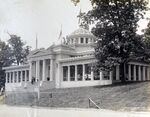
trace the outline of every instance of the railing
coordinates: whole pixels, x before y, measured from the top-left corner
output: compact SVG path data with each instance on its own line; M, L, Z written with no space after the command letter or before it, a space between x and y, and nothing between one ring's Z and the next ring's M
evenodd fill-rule
M98 109L100 109L100 107L90 98L88 98L89 104L89 108L91 108L91 103Z

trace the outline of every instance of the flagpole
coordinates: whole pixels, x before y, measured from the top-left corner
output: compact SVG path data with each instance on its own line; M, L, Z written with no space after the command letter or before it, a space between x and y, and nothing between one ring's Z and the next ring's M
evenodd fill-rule
M38 43L37 32L36 35L36 49L38 49Z

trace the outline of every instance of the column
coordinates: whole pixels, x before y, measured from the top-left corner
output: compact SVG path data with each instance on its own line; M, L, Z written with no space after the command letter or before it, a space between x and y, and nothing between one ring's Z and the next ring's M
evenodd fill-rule
M25 82L27 82L27 70L25 70Z
M61 69L62 65L61 67L60 63L57 63L57 67L56 71L57 69L56 73L57 71L56 77L55 81L56 79L56 88L60 88L61 87L60 84L60 78L62 77L61 74Z
M83 65L83 81L85 81L85 65L83 63L82 67Z
M119 69L119 65L116 65L116 80L120 80Z
M44 58L43 63L43 72L42 77L42 81L46 81L45 73L46 61Z
M75 65L75 81L77 81L77 65Z
M128 80L131 81L131 66L132 65L128 64Z
M53 63L54 60L52 58L50 61L50 80L51 82L54 78L53 77L53 72L54 68Z
M7 72L9 73L9 83L11 83L11 72Z
M139 77L139 81L141 81L141 66L138 66L138 73L139 71L138 75Z
M136 81L136 65L134 65L134 73L133 78L134 76L134 81Z
M68 66L68 81L70 81L70 66Z
M16 71L16 83L18 83L18 71Z
M113 73L114 72L110 71L109 78L109 80L113 80Z
M150 79L149 76L149 66L147 66L147 80L149 80Z
M39 62L41 61L37 60L36 63L36 81L37 81L41 80L39 78Z
M15 83L15 71L13 71L13 83Z
M94 77L93 67L91 65L91 80L95 80L93 79Z
M19 71L21 72L20 77L22 83L23 81L23 71Z
M5 75L6 73L5 79L5 83L8 83L8 73L6 71Z
M11 76L11 83L13 83L13 72L12 71L10 72Z
M84 36L83 41L84 45L86 42L86 38Z
M100 71L100 80L103 80L103 73L104 72Z
M9 73L9 83L11 83L11 72L7 72Z
M148 79L148 72L147 74L148 70L148 66L145 66L145 73L146 71L145 76L146 74L145 81L149 80Z
M30 61L29 64L29 82L33 81L32 80L32 61Z
M143 81L145 81L145 66L143 66Z

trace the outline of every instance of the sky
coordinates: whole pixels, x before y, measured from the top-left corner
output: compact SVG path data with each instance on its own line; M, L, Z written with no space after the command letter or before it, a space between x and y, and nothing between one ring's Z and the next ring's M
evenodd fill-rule
M4 41L6 41L10 38L7 32L11 34L15 34L21 37L22 40L28 45L32 47L32 49L35 49L36 43L36 36L37 34L38 42L38 48L48 48L51 44L56 43L57 43L61 28L61 24L62 26L62 33L64 37L72 32L78 28L78 20L77 15L79 14L80 8L83 12L87 12L91 7L89 0L81 0L81 2L76 6L70 1L72 0L0 0L0 39ZM147 20L141 20L139 24L140 24L140 29L141 29L145 28L147 24ZM148 13L148 16L150 16L150 13Z

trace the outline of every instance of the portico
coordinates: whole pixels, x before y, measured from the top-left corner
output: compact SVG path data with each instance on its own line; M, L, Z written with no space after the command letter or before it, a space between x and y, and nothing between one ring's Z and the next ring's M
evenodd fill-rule
M53 81L54 79L53 80L54 74L53 75L54 70L53 72L54 68L54 60L52 59L50 59L46 58L48 59L43 59L33 60L29 62L30 66L30 76L29 78L31 82L34 78L35 80L36 81Z

